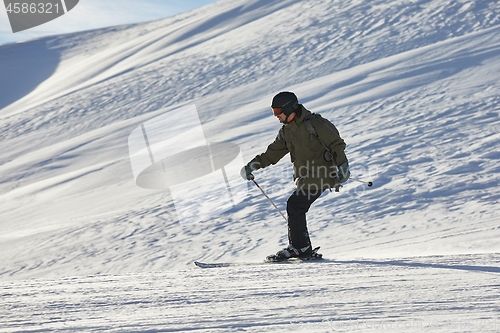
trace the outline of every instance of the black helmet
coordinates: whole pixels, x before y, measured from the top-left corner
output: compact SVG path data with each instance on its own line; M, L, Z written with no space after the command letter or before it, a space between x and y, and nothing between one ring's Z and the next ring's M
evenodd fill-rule
M299 105L297 97L294 93L290 92L281 92L274 96L271 106L273 108L281 108L283 112L287 117L292 113L298 109Z

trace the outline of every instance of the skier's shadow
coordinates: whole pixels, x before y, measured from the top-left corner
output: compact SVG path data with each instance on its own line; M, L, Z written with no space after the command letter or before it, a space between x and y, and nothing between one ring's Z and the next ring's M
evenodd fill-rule
M346 264L378 265L387 266L411 267L416 268L426 268L445 269L449 269L467 271L472 271L492 273L500 273L500 267L492 266L481 266L444 264L410 262L397 260L391 261L362 260L347 260L343 261L339 260L332 260L332 262Z

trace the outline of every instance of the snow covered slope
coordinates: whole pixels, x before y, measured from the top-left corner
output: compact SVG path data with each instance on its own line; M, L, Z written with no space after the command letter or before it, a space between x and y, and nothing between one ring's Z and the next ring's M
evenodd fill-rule
M500 3L493 1L392 0L358 1L237 0L222 1L194 11L150 23L110 28L0 46L0 278L54 277L103 273L117 274L185 269L195 260L256 261L286 245L286 225L257 189L251 187L247 200L208 223L185 226L179 224L170 192L141 189L134 184L126 140L133 129L148 119L185 105L196 104L207 140L238 143L246 160L263 151L276 135L279 125L269 112L272 95L282 90L293 90L306 107L334 121L346 141L354 177L375 181L371 190L352 182L339 193L325 193L309 212L309 228L314 245L321 245L324 256L336 259L406 257L450 254L497 254L500 250L499 180L500 138ZM287 156L277 166L255 173L258 180L282 209L293 185Z
M452 258L424 258L392 261L366 260L353 260L325 263L261 265L214 269L119 275L81 276L52 279L39 279L2 282L0 318L4 324L0 332L38 332L42 331L103 332L330 332L498 332L500 321L498 317L498 260L495 267L486 266L485 262L492 263L493 257L486 255L469 255Z

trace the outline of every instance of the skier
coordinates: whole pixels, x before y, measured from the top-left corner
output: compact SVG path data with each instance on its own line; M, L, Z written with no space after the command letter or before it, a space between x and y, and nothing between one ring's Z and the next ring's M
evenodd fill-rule
M274 96L271 106L274 114L283 125L273 143L269 145L264 153L258 155L242 168L241 175L246 180L254 180L253 171L275 164L289 152L292 164L293 164L295 188L287 201L288 225L288 235L289 245L272 256L272 260L286 260L293 257L306 258L321 256L313 250L308 232L306 220L306 214L312 204L325 190L334 188L338 191L340 184L346 182L350 175L348 160L344 152L346 145L333 124L319 115L313 114L300 104L296 95L291 92L281 92Z

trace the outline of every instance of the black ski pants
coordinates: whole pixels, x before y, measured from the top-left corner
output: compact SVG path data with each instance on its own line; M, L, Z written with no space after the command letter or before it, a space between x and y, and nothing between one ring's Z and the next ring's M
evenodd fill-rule
M288 234L289 242L295 249L300 249L311 245L311 243L307 227L306 214L314 201L319 198L323 191L305 191L296 189L287 200L288 226Z

